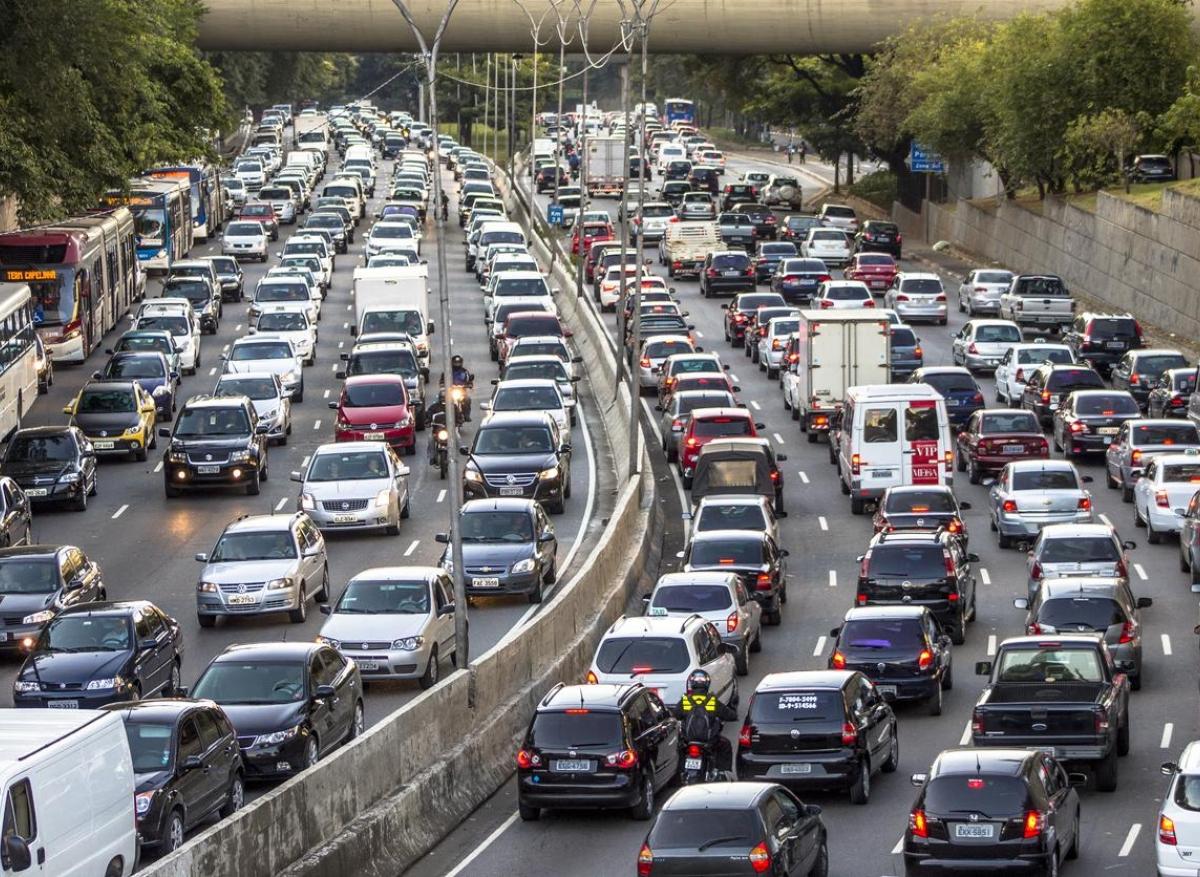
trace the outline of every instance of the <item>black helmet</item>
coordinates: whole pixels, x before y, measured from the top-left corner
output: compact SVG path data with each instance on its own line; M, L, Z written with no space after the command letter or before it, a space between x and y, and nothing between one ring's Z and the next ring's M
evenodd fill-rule
M464 361L462 356L457 354L452 356L451 361L452 367L460 367L463 365Z
M710 692L711 680L709 673L703 670L695 670L687 677L686 688L687 694L699 694L706 695Z

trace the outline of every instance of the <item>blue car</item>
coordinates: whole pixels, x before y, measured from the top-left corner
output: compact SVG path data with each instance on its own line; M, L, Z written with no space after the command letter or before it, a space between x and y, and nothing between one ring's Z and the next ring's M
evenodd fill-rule
M170 421L176 409L176 399L180 378L178 373L170 369L166 356L162 352L145 351L141 352L122 352L111 355L104 368L93 373L93 378L100 380L121 380L136 381L146 392L150 393L155 403L158 419L162 421Z
M945 400L948 417L952 427L961 428L974 412L985 407L983 392L972 374L965 367L951 366L920 368L913 372L908 381L910 383L924 383L930 385L942 395Z

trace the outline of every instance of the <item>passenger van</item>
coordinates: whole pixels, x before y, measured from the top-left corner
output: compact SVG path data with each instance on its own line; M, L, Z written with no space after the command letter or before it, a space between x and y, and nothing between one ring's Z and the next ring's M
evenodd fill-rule
M113 877L133 874L137 848L134 809L135 779L132 760L123 720L119 713L88 710L10 710L0 710L0 786L3 832L0 874L25 873L58 877Z
M935 485L952 483L954 463L952 437L944 399L933 387L919 384L855 386L848 389L841 422L836 438L836 449L831 449L839 470L842 492L850 496L852 514L863 515L869 501L879 499L887 488L900 485Z

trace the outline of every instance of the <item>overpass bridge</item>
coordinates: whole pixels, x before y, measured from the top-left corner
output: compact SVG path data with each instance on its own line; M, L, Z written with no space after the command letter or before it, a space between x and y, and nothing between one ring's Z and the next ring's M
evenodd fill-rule
M660 53L738 54L865 52L889 35L901 32L916 21L933 17L974 16L1005 19L1026 11L1043 11L1065 4L1063 0L788 0L664 0L651 29L650 51ZM392 0L206 0L207 12L200 25L199 45L206 50L298 50L364 52L410 52L418 48ZM460 0L443 41L442 51L528 51L531 47L530 20L514 0ZM593 51L605 51L617 41L620 6L613 0L599 0L590 22L589 41ZM410 0L410 8L425 35L432 36L445 6L444 0ZM535 19L551 7L548 0L522 0ZM553 37L554 12L548 12L540 34ZM559 8L565 12L575 6L568 0L561 0Z

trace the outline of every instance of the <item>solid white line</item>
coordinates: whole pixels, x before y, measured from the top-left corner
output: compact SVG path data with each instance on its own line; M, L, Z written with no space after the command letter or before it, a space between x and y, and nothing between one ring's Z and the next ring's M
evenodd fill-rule
M280 500L275 507L275 511L280 511L284 508L288 501L288 497L285 497L280 499Z
M904 838L902 835L897 841L891 852L892 855L897 855L901 853L903 849L904 842Z
M209 372L209 376L211 376L215 375L217 370L216 367L212 367Z
M816 657L820 656L823 652L826 642L826 636L822 635L818 639L812 655Z
M160 460L156 465L153 471L156 473L162 471L163 467L163 462Z
M802 470L797 473L802 483L809 484L810 480L807 474Z
M456 877L476 859L509 828L518 820L519 814L515 811L454 868L447 873L444 877Z
M419 545L420 540L413 540L404 553L404 556L411 556Z
M681 480L677 466L668 465L680 504L681 509L685 514L690 511L690 505ZM662 433L657 420L654 416L647 399L642 399L642 404L647 413L652 430L660 445L662 441ZM684 517L683 524L685 542L690 533L691 525L690 519Z
M1113 526L1111 520L1104 514L1102 513L1097 517L1105 524L1111 527Z
M818 522L821 530L828 531L829 528L827 520L825 516L818 516Z
M1169 634L1163 633L1161 637L1163 652L1165 656L1172 656L1172 646Z
M837 587L837 575L836 570L829 570L828 576L829 580L829 587Z
M117 509L112 516L112 519L116 519L120 517L128 508L128 504L124 504Z
M321 425L321 421L322 420L318 419L314 421L314 427L313 425L314 430L319 430L319 429Z
M990 585L991 583L990 574L986 568L980 568L979 572L981 580L984 585Z
M1135 823L1131 825L1125 840L1118 853L1118 857L1126 857L1130 854L1142 827L1142 823Z
M776 431L773 435L774 439L781 445L785 444L783 437Z
M988 636L986 654L993 657L996 653L997 647L997 636L993 634Z
M1173 734L1173 723L1167 722L1164 726L1159 748L1168 749L1170 746Z
M960 740L959 746L965 746L970 742L972 729L971 721L968 720L966 724Z
M751 407L755 410L761 410L761 406L757 401L751 400L749 403Z
M447 491L444 489L440 490L436 500L436 502L440 503L444 501L447 495Z
M307 467L310 461L311 457L306 455L301 462L301 468Z
M1135 563L1134 568L1137 574L1142 581L1148 580L1148 577L1144 569L1140 563Z

